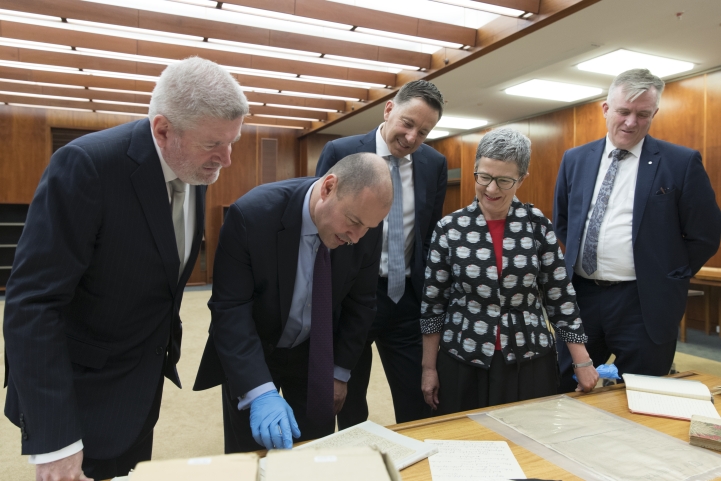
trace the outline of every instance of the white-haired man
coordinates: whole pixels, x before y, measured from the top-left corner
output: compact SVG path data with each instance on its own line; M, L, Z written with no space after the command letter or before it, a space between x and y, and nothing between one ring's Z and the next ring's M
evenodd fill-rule
M721 213L698 151L652 138L648 133L658 108L665 82L644 69L632 69L616 76L602 106L608 132L607 137L565 152L556 186L553 222L558 236L566 246L566 265L576 292L591 359L574 365L565 346L559 343L559 362L561 370L561 392L572 391L577 385L572 379L574 369L592 364L596 366L606 362L613 353L619 372L660 376L668 373L674 358L678 326L684 312L690 279L718 249L721 232Z
M180 355L181 327L179 310L185 285L195 264L203 231L205 186L217 180L221 168L230 166L231 145L238 140L248 104L236 80L215 63L195 57L172 64L161 74L151 99L148 118L85 136L56 151L43 175L32 202L7 287L4 332L8 364L6 416L21 429L22 450L36 466L37 480L107 479L126 474L138 462L151 458L154 425L158 419L164 376L181 386L175 367Z

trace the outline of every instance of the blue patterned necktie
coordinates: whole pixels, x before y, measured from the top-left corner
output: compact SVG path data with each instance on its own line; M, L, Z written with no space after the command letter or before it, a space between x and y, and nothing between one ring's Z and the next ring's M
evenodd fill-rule
M332 308L332 276L330 255L327 247L321 242L317 250L314 266L312 292L311 325L309 352L307 403L306 412L307 418L316 425L322 426L333 421L334 417L334 385L333 376L334 366L333 343Z
M388 219L388 285L387 292L388 296L394 303L398 303L402 296L405 290L405 263L403 225L403 191L399 169L399 159L393 156L388 156L391 167L390 167L393 189L393 200Z
M624 159L628 152L628 150L616 149L611 152L612 160L598 193L595 205L586 232L586 239L582 259L582 269L589 275L593 274L597 269L597 253L600 229L607 207L618 169L619 162Z

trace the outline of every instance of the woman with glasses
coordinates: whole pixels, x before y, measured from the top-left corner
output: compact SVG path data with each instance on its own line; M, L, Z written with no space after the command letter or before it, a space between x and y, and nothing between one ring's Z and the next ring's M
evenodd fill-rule
M428 257L421 310L421 329L423 333L423 366L422 389L426 401L439 415L555 394L557 387L557 366L554 341L544 317L542 305L558 337L568 345L573 358L579 391L591 391L599 379L584 345L587 340L579 314L574 290L566 271L561 250L550 221L537 209L518 200L514 195L527 176L530 159L530 140L515 130L504 128L487 133L478 146L474 170L476 197L472 204L441 219L435 228Z

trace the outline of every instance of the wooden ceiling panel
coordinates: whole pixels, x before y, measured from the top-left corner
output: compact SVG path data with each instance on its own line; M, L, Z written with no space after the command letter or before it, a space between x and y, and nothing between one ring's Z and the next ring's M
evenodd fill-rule
M251 114L255 114L272 115L288 117L296 117L309 119L326 120L328 116L326 112L307 110L286 108L265 106L250 105L250 110Z
M33 82L38 82L69 85L74 85L91 87L123 90L151 92L155 86L154 82L86 75L82 75L66 73L8 67L0 66L0 78Z
M286 126L302 128L307 130L311 128L311 122L307 121L288 119L283 119L268 117L260 117L251 115L251 116L246 117L244 123L248 125L258 125L281 126Z
M22 93L45 95L70 97L86 99L134 103L149 104L150 99L150 95L134 94L119 92L112 92L64 87L57 87L6 82L0 82L0 91L8 91Z
M142 115L146 115L148 111L148 107L142 107L126 105L112 104L100 102L82 101L76 101L60 99L51 99L21 96L4 94L0 94L0 102L22 104L68 108L76 108L96 110L102 110L137 114Z
M414 17L384 12L380 12L371 9L319 0L280 0L276 1L260 0L232 0L223 2L238 5L333 22L348 24L388 32L421 37L466 45L474 45L477 30L470 28L450 25L439 22L420 20Z
M339 111L344 111L346 107L346 102L341 100L321 99L294 96L278 94L274 94L259 92L250 92L244 92L248 100L254 102L259 102L271 104L280 104L298 107L306 107L328 109Z

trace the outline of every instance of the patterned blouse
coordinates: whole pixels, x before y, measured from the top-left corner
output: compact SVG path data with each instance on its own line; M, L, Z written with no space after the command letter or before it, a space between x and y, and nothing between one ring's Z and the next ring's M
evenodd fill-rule
M503 242L502 272L499 279L492 239L486 222L476 199L472 204L441 219L435 227L429 251L421 309L421 329L424 334L442 333L441 346L457 359L466 363L488 369L495 349L496 332L499 327L502 353L507 363L522 362L551 352L553 339L545 323L541 306L542 302L558 336L565 342L587 343L576 302L575 291L568 277L561 250L550 222L541 211L530 204L523 204L514 197L507 216ZM537 282L543 292L543 299L539 300Z

